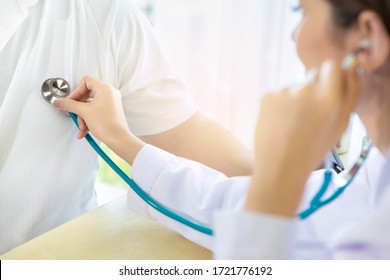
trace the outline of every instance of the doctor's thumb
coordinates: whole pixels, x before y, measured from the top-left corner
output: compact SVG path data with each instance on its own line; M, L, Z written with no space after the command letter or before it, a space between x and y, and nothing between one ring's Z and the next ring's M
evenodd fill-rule
M68 112L72 112L76 114L77 115L81 115L82 111L81 108L83 104L82 102L74 101L76 100L69 99L65 98L67 99L60 99L56 100L53 102L53 106L58 109Z

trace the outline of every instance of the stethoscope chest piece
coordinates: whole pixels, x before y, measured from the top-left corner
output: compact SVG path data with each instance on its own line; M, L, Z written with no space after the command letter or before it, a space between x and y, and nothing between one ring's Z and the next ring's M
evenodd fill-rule
M69 83L65 80L61 78L50 78L52 79L48 79L42 84L41 91L42 95L45 100L52 105L55 100L60 99L66 98L70 93L70 88Z

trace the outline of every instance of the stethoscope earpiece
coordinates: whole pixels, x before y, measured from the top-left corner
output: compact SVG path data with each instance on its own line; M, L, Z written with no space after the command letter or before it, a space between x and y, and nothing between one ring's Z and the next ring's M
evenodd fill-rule
M359 48L363 50L367 50L366 51L370 49L371 47L371 40L369 38L365 37L366 38L361 39L359 43Z
M49 104L53 105L53 102L58 99L62 99L67 97L70 93L70 88L69 83L65 80L61 78L52 78L48 79L42 84L41 91L43 97Z
M368 38L363 38L359 43L359 47L353 51L352 51L346 55L341 64L341 67L346 70L347 69L354 63L357 59L358 54L362 52L368 52L371 46L371 40ZM357 71L358 76L362 76L364 73L365 72L361 69L365 69L361 66L360 66Z

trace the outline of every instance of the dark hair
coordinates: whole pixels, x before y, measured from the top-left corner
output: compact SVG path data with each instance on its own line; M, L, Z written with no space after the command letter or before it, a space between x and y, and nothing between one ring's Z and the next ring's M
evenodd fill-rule
M390 0L326 0L332 5L334 21L336 25L342 28L346 28L350 26L355 23L360 13L365 10L370 10L376 13L382 20L386 28L388 33L390 34Z

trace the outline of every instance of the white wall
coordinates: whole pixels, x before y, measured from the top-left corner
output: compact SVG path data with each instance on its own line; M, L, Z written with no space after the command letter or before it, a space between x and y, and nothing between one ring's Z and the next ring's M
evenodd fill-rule
M252 135L257 116L260 98L267 91L295 82L303 77L303 69L296 56L294 46L291 37L291 32L299 17L290 10L289 0L144 0L140 0L142 5L153 4L153 12L152 21L159 34L162 46L171 60L178 72L187 85L190 93L196 101L203 112L224 124L236 134L245 143L252 146Z

